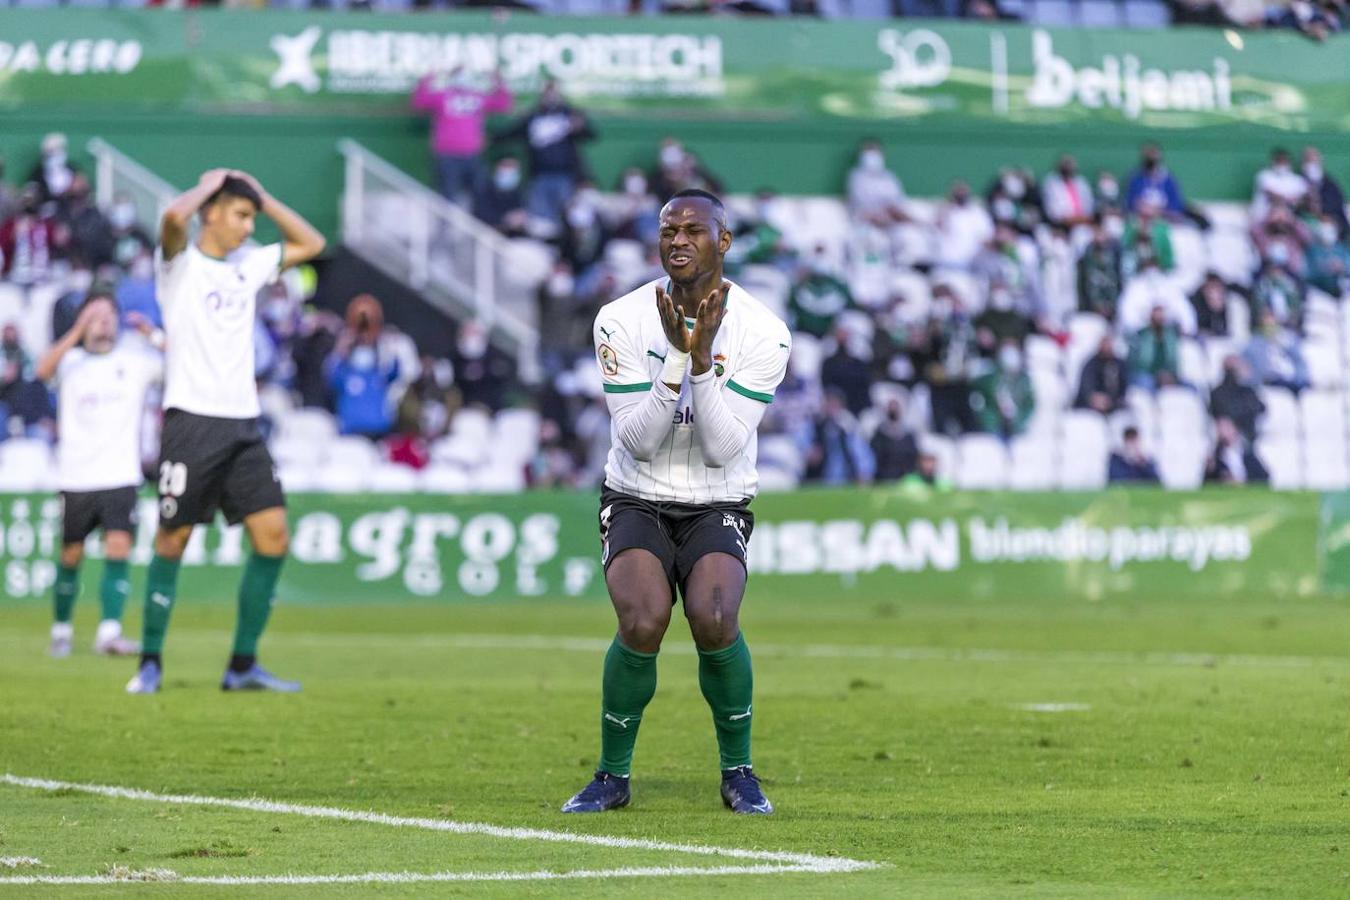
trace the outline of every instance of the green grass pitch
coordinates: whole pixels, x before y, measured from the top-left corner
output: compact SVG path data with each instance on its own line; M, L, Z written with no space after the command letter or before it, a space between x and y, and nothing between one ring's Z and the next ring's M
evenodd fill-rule
M121 691L134 665L89 655L96 604L86 595L77 610L77 654L62 662L45 658L46 609L9 605L0 618L0 774L230 799L255 798L416 818L858 860L884 864L868 870L624 877L615 871L764 864L662 849L521 839L218 806L199 806L0 784L0 876L122 876L164 869L180 878L381 873L598 873L580 881L224 886L217 884L0 885L0 896L627 896L637 889L667 896L1054 897L1345 896L1350 887L1350 600L1223 596L1197 602L1145 596L1129 602L1019 595L1014 585L999 600L908 596L899 577L891 599L835 590L811 603L782 601L752 581L743 621L756 660L755 762L779 811L769 819L735 818L718 800L715 743L686 629L677 617L660 662L660 684L638 740L632 807L598 817L561 816L557 807L587 780L597 757L599 671L613 616L604 604L574 601L278 608L262 649L265 663L306 685L300 696L221 695L217 687L232 627L232 603L182 596L169 637L165 693L131 698Z

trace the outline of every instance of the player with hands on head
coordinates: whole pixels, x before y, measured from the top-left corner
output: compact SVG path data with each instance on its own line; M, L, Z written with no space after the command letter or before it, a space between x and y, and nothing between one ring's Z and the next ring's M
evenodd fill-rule
M251 545L238 594L238 614L233 650L220 687L225 690L298 691L299 683L279 679L256 662L257 644L270 615L275 588L289 544L284 495L259 426L260 409L254 373L254 324L257 293L285 269L308 261L324 250L323 235L244 171L220 168L204 172L195 187L176 198L163 213L156 261L158 297L163 311L167 341L164 417L158 473L159 524L147 577L142 653L139 670L126 687L129 693L155 693L162 687L164 638L176 596L179 564L195 525L211 523L220 510L230 524L243 524ZM248 246L259 212L271 219L282 236L280 243ZM195 241L188 240L194 215L201 223Z

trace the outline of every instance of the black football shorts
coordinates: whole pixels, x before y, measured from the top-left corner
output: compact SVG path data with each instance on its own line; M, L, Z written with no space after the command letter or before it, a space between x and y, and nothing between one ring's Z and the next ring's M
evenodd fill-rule
M114 531L134 532L137 522L138 489L134 485L111 489L88 491L63 491L60 495L62 503L62 544L81 543L99 527L105 532Z
M204 416L170 408L164 415L158 473L159 519L161 527L172 529L187 525L211 523L219 509L233 526L256 512L285 505L284 495L257 419L235 419Z
M599 519L603 566L607 571L610 564L621 552L631 549L646 549L657 557L666 573L674 602L677 587L681 592L696 562L709 553L717 552L729 554L747 566L748 544L754 524L754 515L749 509L749 501L695 505L645 500L613 490L606 485L601 492Z

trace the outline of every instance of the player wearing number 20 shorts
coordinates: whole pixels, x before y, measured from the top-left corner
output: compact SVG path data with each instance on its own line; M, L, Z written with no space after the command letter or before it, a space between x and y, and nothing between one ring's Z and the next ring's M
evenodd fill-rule
M164 639L175 598L179 563L195 525L211 523L219 510L231 524L243 523L252 547L241 582L233 651L221 685L224 690L299 691L298 683L278 679L257 663L256 648L267 621L289 537L282 489L259 428L260 409L254 376L255 298L260 289L287 267L303 263L323 251L324 239L313 227L242 172L218 169L203 173L197 186L175 199L162 218L157 262L157 292L163 311L167 341L163 430L158 475L159 525L147 578L142 656L138 672L126 686L130 693L156 693L162 685ZM259 211L273 220L283 241L265 246L246 246ZM188 242L192 216L201 216L197 241Z

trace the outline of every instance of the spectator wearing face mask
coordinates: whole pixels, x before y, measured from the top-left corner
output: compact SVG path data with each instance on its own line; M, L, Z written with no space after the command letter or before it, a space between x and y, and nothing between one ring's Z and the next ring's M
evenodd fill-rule
M40 187L31 181L21 189L18 211L0 226L0 274L7 280L23 288L28 288L46 281L50 277L52 264L64 243L63 231L55 220L43 212Z
M1100 342L1098 352L1086 362L1080 376L1078 391L1074 403L1075 408L1093 410L1104 415L1109 415L1124 407L1125 397L1129 382L1126 364L1116 353L1114 337L1104 336Z
M508 156L498 160L493 169L491 178L481 182L474 195L473 212L475 216L508 237L519 237L527 234L528 222L525 195L522 185L522 170L519 162L516 158Z
M1318 149L1310 146L1304 149L1301 172L1308 186L1307 199L1310 213L1320 216L1329 216L1337 227L1337 240L1344 242L1350 235L1350 223L1347 219L1345 196L1338 182L1324 170L1322 155Z
M1128 281L1122 295L1118 312L1118 327L1123 334L1131 335L1148 324L1156 307L1163 311L1165 321L1177 327L1182 334L1194 334L1196 330L1195 311L1175 279L1163 273L1155 259L1146 259L1141 271Z
M157 299L153 258L148 252L143 252L131 261L116 286L116 302L125 315L136 314L141 316L158 328L163 326L162 314Z
M1244 436L1250 441L1255 441L1258 423L1265 410L1265 405L1252 385L1251 371L1245 360L1237 355L1229 355L1223 360L1224 373L1220 383L1211 391L1209 412L1215 419L1226 418L1233 421Z
M871 449L863 437L857 419L849 409L841 391L827 389L821 410L811 422L805 454L806 460L805 481L827 485L868 484L874 478L875 464Z
M619 179L618 190L613 199L610 213L614 237L641 242L645 245L655 245L658 236L660 203L650 188L647 175L640 168L632 167L625 171Z
M362 295L353 299L348 308L347 325L339 336L333 355L329 362L329 385L334 397L340 434L358 435L375 439L382 438L390 432L393 422L389 397L392 386L399 376L398 359L381 354L379 345L383 324L383 317L378 302L368 295Z
M667 202L674 194L686 189L700 189L716 194L722 194L722 181L701 164L697 157L676 138L668 136L662 140L658 151L656 164L649 178L649 186L660 204Z
M7 436L9 428L17 422L25 436L49 439L52 435L53 415L49 392L36 377L33 360L24 349L18 327L13 323L7 323L0 331L0 438Z
M1308 185L1303 176L1293 169L1289 152L1281 147L1271 151L1270 164L1255 176L1250 214L1253 222L1260 223L1269 215L1273 204L1279 204L1290 209L1298 207L1308 194Z
M835 330L837 350L823 362L821 368L821 383L826 390L836 390L843 397L849 412L856 416L870 406L873 378L868 337L841 323Z
M1120 183L1115 174L1109 171L1102 170L1098 172L1094 186L1094 201L1097 208L1099 218L1107 213L1121 214L1123 210L1124 199Z
M1029 170L1013 167L1003 167L985 192L986 204L996 224L1008 224L1021 234L1031 234L1044 219L1041 194L1033 175Z
M448 73L443 71L430 73L417 83L411 99L413 109L431 115L431 145L440 193L450 202L463 203L466 197L473 197L484 180L482 153L485 146L485 120L488 115L510 113L514 98L498 72L494 72L490 88L484 91L475 76L462 66L456 66Z
M112 261L116 266L126 267L138 256L144 253L153 254L154 244L145 230L139 225L137 208L131 197L125 193L120 192L114 195L113 203L108 212L107 219L111 231L112 249Z
M1000 286L1008 292L1012 301L1011 308L1028 317L1041 309L1040 277L1040 261L1035 243L1019 234L1010 226L1001 223L996 226L993 238L977 255L971 267L972 274L982 281L990 298L994 296L996 286Z
M1330 215L1323 215L1317 224L1315 241L1307 252L1308 283L1334 297L1343 298L1350 296L1350 248L1338 240L1338 226Z
M596 134L588 117L565 101L556 81L550 80L545 83L537 104L531 111L496 135L496 139L503 142L521 140L526 144L530 175L528 204L531 215L555 226L560 226L565 206L587 170L581 151L581 144L594 138Z
M1156 143L1147 143L1141 147L1139 167L1129 176L1125 196L1125 208L1128 213L1138 212L1142 201L1147 199L1166 214L1176 218L1186 214L1186 205L1179 182L1164 164L1161 149Z
M1230 336L1230 325L1228 313L1229 294L1234 289L1217 273L1209 270L1200 286L1189 298L1195 313L1197 334L1204 336L1225 337Z
M69 162L67 154L67 140L65 134L53 132L45 136L41 144L41 156L27 180L37 185L39 190L38 199L40 204L52 201L62 204L74 182L75 177L79 170Z
M91 268L96 268L114 261L114 240L111 225L108 220L93 202L89 182L84 174L77 172L67 193L66 202L56 220L69 232L69 249L68 256Z
M1113 484L1159 484L1160 479L1154 462L1143 449L1137 428L1130 426L1124 430L1121 447L1110 455L1108 467L1108 481Z
M1130 343L1129 367L1131 384L1152 392L1164 387L1179 384L1179 349L1180 335L1176 326L1168 321L1165 311L1162 306L1153 306L1147 326L1134 333Z
M1296 338L1293 334L1279 326L1271 312L1267 310L1258 321L1243 353L1243 358L1250 367L1254 379L1260 384L1282 387L1297 393L1308 387L1310 383L1309 371Z
M1315 241L1312 232L1293 212L1291 207L1279 198L1271 201L1267 216L1252 226L1251 235L1259 255L1264 258L1277 259L1296 276L1303 277L1306 272L1305 250Z
M972 382L971 403L976 423L980 431L1009 439L1023 433L1035 409L1035 397L1032 383L1024 368L1021 349L1014 343L1008 342L999 348L993 368Z
M854 221L885 229L910 220L905 208L907 197L900 179L887 168L884 150L878 141L868 139L860 145L856 163L847 175L847 201L850 214Z
M728 263L774 265L785 268L794 265L793 253L784 238L784 230L789 225L782 201L772 188L762 188L755 192L755 214L744 218L734 232L735 240L727 256Z
M1095 209L1094 197L1088 181L1079 173L1075 157L1065 154L1059 160L1055 170L1046 176L1041 187L1042 200L1047 220L1054 224L1068 228L1089 223L1093 220Z
M1085 247L1077 265L1077 285L1078 307L1080 311L1097 313L1110 321L1114 321L1123 287L1122 254L1119 240L1113 237L1104 224L1098 223L1093 230L1093 240Z
M827 249L820 244L800 273L789 294L788 309L789 324L794 331L801 331L822 339L833 330L837 316L856 306L847 283L838 277L828 257Z
M588 183L582 185L566 205L560 248L561 256L568 261L575 272L584 273L601 259L610 236L600 213L598 192Z
M898 398L892 398L887 402L884 416L874 432L870 445L875 461L875 481L880 482L897 481L916 470L919 451L913 433L904 426L902 404Z
M1175 269L1175 258L1171 238L1171 226L1164 216L1162 207L1147 198L1138 204L1136 214L1128 220L1122 238L1122 269L1127 279L1139 270L1146 259L1154 259L1162 271L1170 273Z
M982 352L991 356L1002 346L1010 342L1020 347L1032 329L1032 320L1018 308L1016 300L1008 286L999 280L990 285L987 305L974 320L977 344Z
M1270 312L1280 326L1297 331L1301 330L1306 291L1305 283L1289 268L1288 252L1284 244L1273 244L1254 280L1251 289L1251 321L1259 321L1266 312Z
M467 320L459 327L453 359L456 381L464 405L478 404L494 412L502 408L515 376L514 362L503 351L491 346L486 328L477 321Z
M1232 421L1226 418L1216 420L1216 444L1207 461L1204 474L1204 483L1229 484L1266 483L1270 480L1267 470L1253 449L1250 441L1243 436Z
M581 318L578 314L579 303L576 294L575 274L570 263L564 258L555 262L552 272L539 286L536 297L539 334L539 355L545 378L551 378L572 366L580 351L587 345L578 341ZM591 335L587 321L585 338Z
M994 222L984 208L972 199L969 186L964 182L957 181L950 188L947 200L939 209L936 221L932 257L938 268L959 271L970 271L976 258L986 244L993 239L995 232Z

